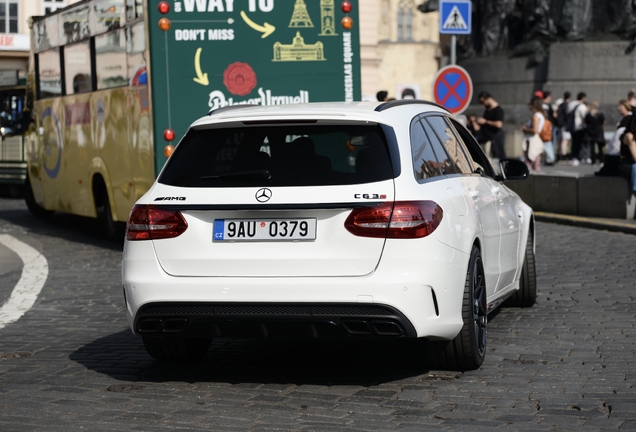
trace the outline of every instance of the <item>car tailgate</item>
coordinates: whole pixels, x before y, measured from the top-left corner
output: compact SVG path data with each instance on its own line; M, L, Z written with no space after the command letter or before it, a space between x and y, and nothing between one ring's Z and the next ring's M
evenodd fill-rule
M381 191L382 201L393 201L393 180L388 180L374 185L353 185L329 188L320 187L320 195L325 194L325 189L332 189L332 194L328 193L330 204L310 203L296 201L267 206L233 204L236 209L230 209L226 206L203 205L184 207L181 211L188 224L187 230L177 238L153 241L159 263L168 274L176 276L221 277L237 277L360 276L372 273L378 264L381 257L385 239L353 236L345 227L345 222L352 209L373 203L372 196L364 192L371 190ZM214 221L243 221L243 229L252 230L262 222L315 220L315 240L275 240L268 238L255 240L247 235L241 239L214 240ZM304 197L312 196L311 187L303 192ZM248 203L254 203L254 197L250 191ZM273 194L280 195L280 189L272 188Z

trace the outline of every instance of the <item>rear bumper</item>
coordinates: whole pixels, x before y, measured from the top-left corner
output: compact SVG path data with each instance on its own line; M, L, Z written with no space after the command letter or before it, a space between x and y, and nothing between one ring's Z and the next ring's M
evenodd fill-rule
M174 337L256 338L279 339L337 339L349 337L362 338L389 338L416 337L415 329L408 319L396 309L385 305L369 304L295 303L262 304L252 303L153 303L142 306L136 316L134 322L135 333L151 336Z
M458 334L463 324L461 310L468 256L431 238L428 247L419 249L416 254L401 241L387 241L383 258L375 271L368 275L357 277L233 277L177 277L167 274L158 264L151 241L126 242L122 270L122 275L128 322L133 333L153 332L157 335L204 335L216 337L234 334L273 337L296 332L313 337L326 337L340 332L340 336L383 337L383 329L397 337L425 337L451 340ZM187 312L182 308L194 307L197 313ZM377 307L376 313L369 313L368 307ZM346 314L340 308L353 307ZM249 308L265 308L258 313ZM231 310L235 305L244 308ZM331 310L317 310L326 306ZM293 311L294 307L306 308Z

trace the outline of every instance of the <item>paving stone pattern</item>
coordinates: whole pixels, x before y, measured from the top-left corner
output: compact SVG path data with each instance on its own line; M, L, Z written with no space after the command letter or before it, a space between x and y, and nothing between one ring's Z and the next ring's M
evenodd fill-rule
M536 306L528 309L503 309L490 317L487 359L480 370L464 373L427 370L417 344L396 342L366 343L323 343L271 342L216 340L203 362L178 364L156 362L145 353L140 338L131 334L126 325L120 278L121 244L112 244L96 235L93 221L59 214L44 222L31 217L20 200L0 199L0 233L8 233L40 250L49 260L50 275L35 306L18 321L0 330L0 431L150 430L233 431L243 430L402 431L443 430L636 430L636 354L636 279L635 264L636 236L540 223L536 226L539 294ZM12 272L0 281L0 296L9 295L5 285L17 280Z

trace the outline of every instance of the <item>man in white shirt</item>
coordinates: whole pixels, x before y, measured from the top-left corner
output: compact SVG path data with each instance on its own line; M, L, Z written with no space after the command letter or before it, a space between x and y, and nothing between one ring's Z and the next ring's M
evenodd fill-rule
M578 93L576 101L571 101L568 106L568 117L570 117L572 112L574 114L573 125L570 125L572 134L572 154L571 152L572 165L577 166L579 165L579 159L586 160L585 150L583 147L585 139L586 129L585 118L588 112L588 111L585 101L587 95L583 92Z

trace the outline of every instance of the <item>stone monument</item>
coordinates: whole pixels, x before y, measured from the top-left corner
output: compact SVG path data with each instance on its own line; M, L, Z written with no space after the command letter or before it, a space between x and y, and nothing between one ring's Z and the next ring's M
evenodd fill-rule
M506 111L506 123L518 125L528 119L527 104L535 90L551 90L554 101L568 91L574 96L581 91L586 92L588 101L598 100L611 125L618 116L616 107L619 100L625 98L630 88L636 87L636 17L636 3L632 0L473 0L472 35L458 37L458 61L471 75L474 86L474 99L469 112L481 112L482 108L478 105L477 96L483 89L492 94ZM424 12L436 9L438 0L429 0L418 7Z

